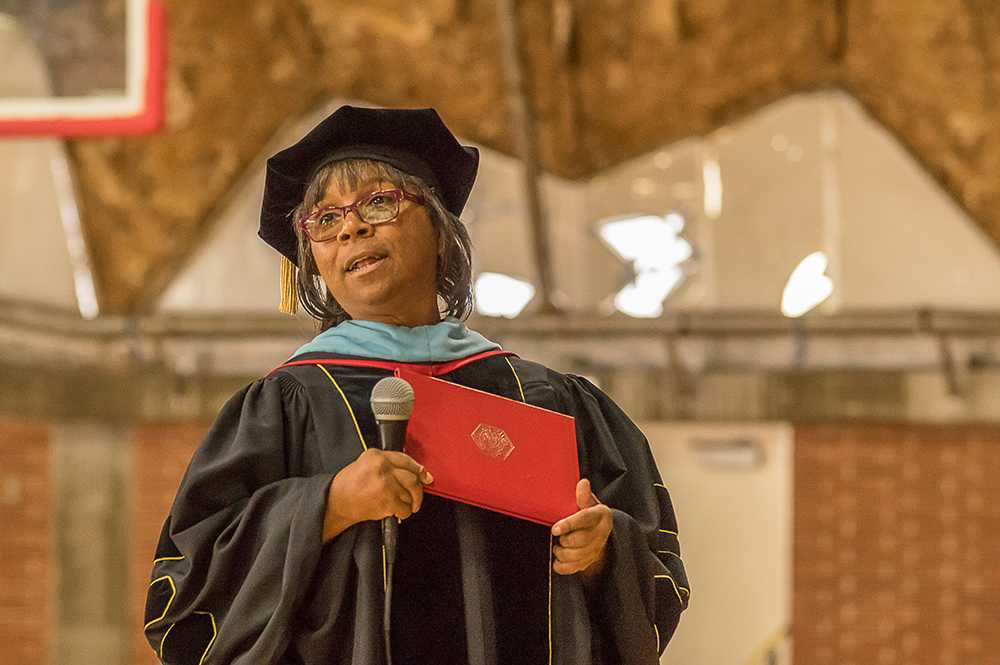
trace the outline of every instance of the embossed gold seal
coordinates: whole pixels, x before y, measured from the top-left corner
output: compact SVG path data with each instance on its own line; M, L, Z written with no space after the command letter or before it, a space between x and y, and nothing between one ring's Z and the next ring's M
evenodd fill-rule
M484 454L505 461L516 448L504 430L496 426L479 423L470 435L477 448Z

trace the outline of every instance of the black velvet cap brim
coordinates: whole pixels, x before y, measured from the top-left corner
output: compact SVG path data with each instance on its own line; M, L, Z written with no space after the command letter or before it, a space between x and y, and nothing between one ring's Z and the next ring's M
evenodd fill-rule
M420 177L437 190L446 208L457 216L461 214L474 184L480 156L476 147L461 146L434 109L390 109L343 106L325 119L298 142L272 156L267 162L259 235L267 243L297 265L297 251L292 212L302 201L309 182L318 168L331 160L364 157L388 163L411 175Z

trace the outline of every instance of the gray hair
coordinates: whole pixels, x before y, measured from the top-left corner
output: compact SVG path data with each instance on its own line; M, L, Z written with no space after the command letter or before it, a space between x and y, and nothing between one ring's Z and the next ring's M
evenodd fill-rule
M292 214L293 225L298 241L298 267L297 292L299 301L306 312L320 322L320 329L325 330L351 318L328 290L315 262L309 241L298 224L322 199L332 177L355 189L367 178L375 176L392 183L397 187L422 196L431 222L438 235L436 291L444 305L441 314L464 320L471 314L473 304L472 293L471 240L463 222L446 208L435 190L420 178L406 173L386 163L370 159L348 159L324 164L318 168L307 187L302 201Z

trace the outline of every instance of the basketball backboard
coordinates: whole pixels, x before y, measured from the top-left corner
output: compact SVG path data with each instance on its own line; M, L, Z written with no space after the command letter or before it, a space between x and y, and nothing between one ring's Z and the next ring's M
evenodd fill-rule
M0 60L4 71L0 76L0 136L77 136L136 134L157 130L162 120L165 49L165 13L161 0L0 0Z

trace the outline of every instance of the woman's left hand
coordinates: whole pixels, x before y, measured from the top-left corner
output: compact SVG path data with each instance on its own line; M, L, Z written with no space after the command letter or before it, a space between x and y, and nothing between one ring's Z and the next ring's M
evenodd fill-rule
M554 546L555 561L552 569L563 576L583 571L586 578L592 578L600 573L604 558L605 547L612 530L613 522L611 509L600 502L591 490L589 480L581 478L576 487L576 501L580 511L554 524L551 531L554 536L558 536L559 545Z

